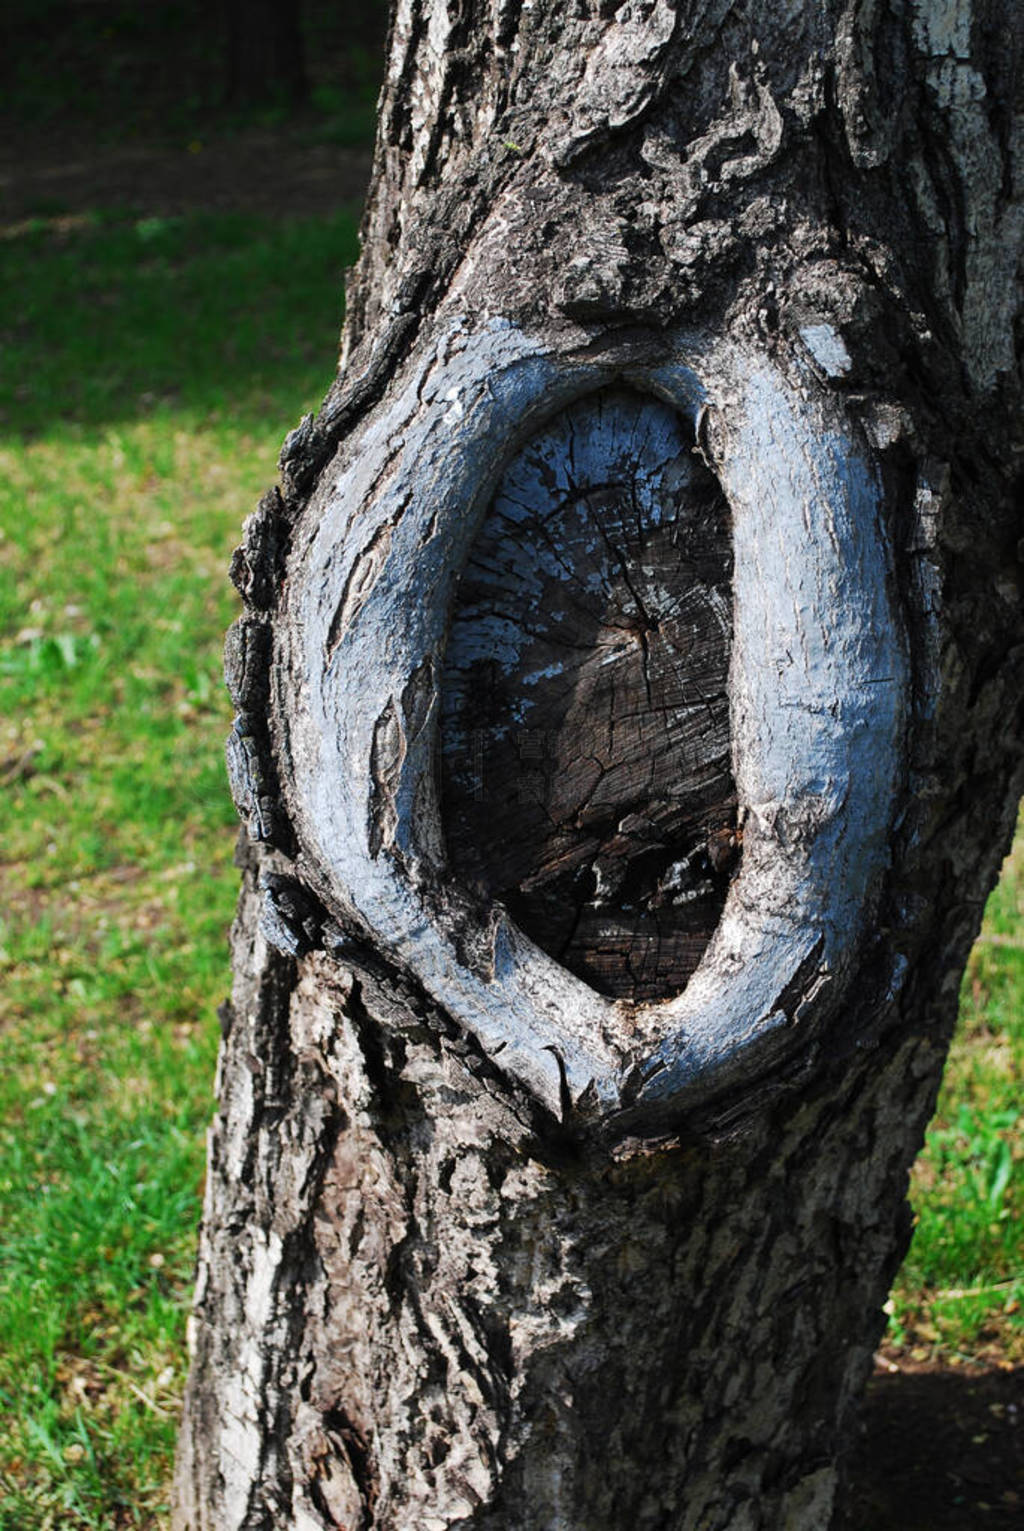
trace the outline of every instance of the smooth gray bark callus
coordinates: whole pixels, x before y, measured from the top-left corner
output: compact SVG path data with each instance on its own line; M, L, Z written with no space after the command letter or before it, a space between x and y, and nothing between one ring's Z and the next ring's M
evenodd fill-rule
M807 374L795 388L764 355L685 334L610 347L597 363L501 321L445 328L421 347L386 404L343 444L289 564L279 705L291 743L293 819L312 878L327 907L363 928L510 1075L553 1112L596 1114L635 1130L812 1045L836 1008L885 863L907 699L907 659L891 598L891 566L874 469L837 403ZM599 667L616 658L598 618L581 615L580 601L611 602L622 640L635 646L695 588L702 531L684 506L707 447L706 416L716 419L713 473L731 530L732 591L713 584L704 598L732 631L726 706L740 854L718 919L687 983L652 999L614 998L551 955L541 916L528 935L507 908L524 890L509 887L498 903L479 879L459 874L444 846L453 827L439 798L440 720L456 687L464 755L475 704L465 676L499 669L517 677L518 693L490 724L527 754L555 735L568 772L580 764L564 720L580 664ZM656 732L686 733L686 712L708 704L688 686L688 650L701 635L704 613L683 620L665 664L673 685L656 710L641 688L624 716L643 714L631 740L622 722L596 771L626 773L606 811L606 834L576 853L576 868L601 885L601 846L630 831L630 813L692 795L706 761L682 761ZM649 834L664 866L684 880L708 805L699 803L687 822L684 811ZM494 588L478 590L475 617L455 621L456 664L445 658L460 576L475 556L489 558ZM576 646L559 650L552 620L543 673L526 674L540 606L556 618L560 598ZM522 779L506 779L507 839L530 819ZM637 964L670 921L662 914L619 965ZM551 832L582 831L586 792ZM548 729L531 729L531 703L544 694Z

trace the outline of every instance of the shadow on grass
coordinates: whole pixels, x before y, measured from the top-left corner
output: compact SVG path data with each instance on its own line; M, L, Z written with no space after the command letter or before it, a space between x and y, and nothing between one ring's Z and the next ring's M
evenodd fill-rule
M846 1501L833 1531L1016 1531L1024 1522L1024 1368L985 1371L919 1370L873 1377L853 1455Z
M169 409L189 414L193 425L228 417L235 425L264 422L280 416L281 399L299 395L318 402L330 382L336 338L341 326L343 271L357 255L357 210L351 207L330 217L285 221L234 213L139 218L107 211L60 219L30 221L0 245L0 282L8 296L0 326L0 437L17 440L65 430L71 425L87 431ZM294 421L281 419L282 436Z

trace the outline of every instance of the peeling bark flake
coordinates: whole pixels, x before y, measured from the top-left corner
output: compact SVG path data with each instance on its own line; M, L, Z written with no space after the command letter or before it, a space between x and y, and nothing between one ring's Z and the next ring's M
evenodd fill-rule
M329 667L340 644L353 620L368 598L387 561L392 539L392 525L387 523L376 531L362 551L357 555L347 578L339 604L329 629L325 653L325 666Z
M372 785L370 804L369 842L371 856L376 858L382 849L391 849L398 820L395 802L403 764L406 754L406 736L395 700L391 698L375 724L371 751L370 770Z

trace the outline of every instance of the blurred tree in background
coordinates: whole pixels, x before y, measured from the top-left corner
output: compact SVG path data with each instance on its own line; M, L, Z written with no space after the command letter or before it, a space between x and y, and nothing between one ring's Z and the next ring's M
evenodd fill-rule
M368 95L371 125L387 17L387 0L368 0L356 7L331 0L262 0L242 6L238 0L222 0L214 7L195 0L9 0L0 35L0 129L6 142L74 132L108 140L126 135L173 136L245 113L278 119L302 108L329 115L355 95Z

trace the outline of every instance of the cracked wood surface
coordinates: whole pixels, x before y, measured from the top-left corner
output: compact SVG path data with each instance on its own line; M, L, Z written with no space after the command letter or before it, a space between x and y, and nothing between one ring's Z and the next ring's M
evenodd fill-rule
M504 902L517 922L545 950L604 994L644 1000L676 996L694 971L718 922L738 851L727 688L731 625L731 531L727 506L717 481L698 459L692 433L676 413L650 396L610 389L585 398L544 426L507 467L462 575L453 610L441 685L442 815L454 875Z
M226 670L239 713L230 765L247 835L209 1168L173 1520L178 1531L621 1531L824 1531L842 1486L842 1447L883 1321L881 1303L910 1235L906 1178L937 1091L964 962L1012 826L1024 759L1018 255L1022 225L1019 29L1009 0L651 0L567 6L559 0L397 0L361 261L351 281L341 371L322 409L284 443L281 487L249 522L235 571L247 608L229 643ZM392 943L374 937L315 863L298 780L334 734L293 728L295 696L367 688L353 640L386 590L406 526L439 554L438 527L401 497L381 516L406 438L441 419L419 474L441 476L465 401L455 389L471 333L511 355L513 335L592 374L586 386L536 404L479 459L487 496L463 509L483 527L503 469L580 395L624 384L640 355L648 394L672 344L741 360L713 377L719 406L700 415L699 442L734 508L744 510L743 460L761 459L769 504L734 569L732 677L773 634L771 590L785 586L788 629L803 630L806 599L826 678L833 637L805 552L804 510L828 546L830 500L795 483L788 462L833 474L855 448L877 493L847 500L862 544L827 561L845 642L890 609L905 632L911 706L900 720L894 807L868 918L856 923L857 851L837 835L834 920L846 933L839 999L766 976L781 1045L660 1123L611 1136L552 1065L503 1066L512 1044L483 1045L401 957L401 941L426 943L443 894L428 748L445 698L451 830L467 715L437 642L368 710L359 766L381 838L372 867L414 866L420 889ZM763 856L799 855L815 831L810 773L806 819L773 809L741 748L732 761L738 795L760 800L730 896ZM833 696L800 707L802 652L779 655L777 708L732 692L733 732L821 728L828 757ZM298 574L328 519L334 551L311 669L298 668ZM510 949L473 924L471 890L460 918L468 982L492 994ZM502 887L527 881L495 812L466 851ZM354 442L373 468L340 507L333 498ZM858 609L859 567L883 543L882 593ZM600 1033L612 1001L598 996L580 1014L581 1051ZM749 930L787 925L783 898L743 911ZM443 630L448 609L435 572L415 593ZM849 786L864 792L873 757L863 738ZM548 957L554 991L572 998L580 981ZM492 378L498 412L517 408L499 365ZM822 962L815 930L795 976ZM701 1036L694 975L686 1030ZM451 663L470 607L456 606ZM804 406L805 444L785 444ZM509 709L533 689L508 684Z

